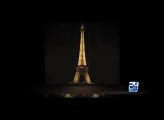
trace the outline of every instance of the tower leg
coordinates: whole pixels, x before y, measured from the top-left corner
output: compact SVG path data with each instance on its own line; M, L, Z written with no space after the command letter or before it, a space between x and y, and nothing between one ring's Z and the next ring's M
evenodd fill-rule
M85 82L88 84L91 84L91 82L88 72L85 72L85 76L84 74L85 78Z
M73 82L75 84L79 82L80 74L80 72L76 72Z
M84 80L86 84L91 84L91 82L88 72L83 73L85 74L80 74L80 72L76 72L73 82L73 84L81 83L80 82L80 76L84 76Z

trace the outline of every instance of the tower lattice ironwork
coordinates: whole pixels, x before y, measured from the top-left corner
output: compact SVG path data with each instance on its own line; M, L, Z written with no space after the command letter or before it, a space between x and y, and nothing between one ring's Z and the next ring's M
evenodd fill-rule
M86 60L85 51L85 47L84 36L85 30L83 26L83 24L80 29L81 36L80 39L80 49L79 54L78 65L76 69L76 73L73 81L73 84L78 84L83 83L88 84L92 84L90 79L88 71L90 69L87 67Z

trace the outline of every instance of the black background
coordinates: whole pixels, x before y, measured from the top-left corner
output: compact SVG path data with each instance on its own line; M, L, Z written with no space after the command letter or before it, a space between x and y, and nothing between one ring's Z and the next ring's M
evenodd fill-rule
M30 96L28 93L28 88L32 86L44 84L44 51L45 29L45 23L50 21L53 22L97 22L120 22L120 81L121 85L127 85L130 79L135 79L140 81L140 85L141 89L145 89L150 90L150 84L151 82L148 76L151 76L148 69L150 65L149 61L150 49L148 38L150 38L149 30L151 27L149 23L149 19L145 11L139 11L135 10L131 11L130 9L126 10L128 11L116 10L116 8L110 11L106 9L101 11L100 9L96 11L94 10L89 11L81 10L78 14L71 11L67 13L59 10L54 10L50 12L46 13L39 14L38 12L31 12L27 11L19 14L16 12L8 19L11 25L9 28L11 33L10 36L11 38L12 48L15 48L9 51L13 53L13 56L10 56L14 65L10 70L12 71L12 75L9 76L16 80L11 79L11 89L4 89L10 93L6 95L8 99L7 103L11 109L10 108L11 112L15 110L15 111L27 116L32 114L36 115L41 116L47 112L49 116L54 115L59 112L67 114L68 112L72 117L73 114L88 115L91 113L100 113L98 115L106 115L110 116L109 113L118 116L125 111L127 116L135 114L135 117L142 115L148 115L147 112L149 112L150 104L153 108L153 103L148 103L153 99L149 99L148 95L138 95L132 96L126 95L118 98L98 99L91 100L85 99L86 100L80 99L69 100L57 99L43 99L38 96ZM15 108L19 108L16 111Z

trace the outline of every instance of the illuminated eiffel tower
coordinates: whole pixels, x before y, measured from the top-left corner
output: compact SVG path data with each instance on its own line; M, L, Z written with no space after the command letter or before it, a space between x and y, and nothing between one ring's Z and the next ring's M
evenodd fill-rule
M80 83L88 84L92 84L90 79L88 71L89 69L87 66L86 62L85 49L84 34L85 30L83 26L83 24L80 29L81 34L80 41L80 47L79 56L78 65L76 69L76 73L73 81L73 84L82 84Z

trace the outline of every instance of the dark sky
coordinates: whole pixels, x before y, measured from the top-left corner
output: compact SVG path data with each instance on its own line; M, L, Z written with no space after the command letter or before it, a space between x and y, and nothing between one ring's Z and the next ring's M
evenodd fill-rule
M72 81L73 81L74 76L75 74L78 61L80 40L80 31L81 23L76 22L60 23L47 22L45 25L45 83L49 84L53 83L54 84L66 84ZM119 83L119 50L120 28L120 23L118 22L101 23L99 22L86 22L84 23L85 31L85 40L86 56L87 64L90 69L89 71L90 77L92 82L99 84L106 84Z

